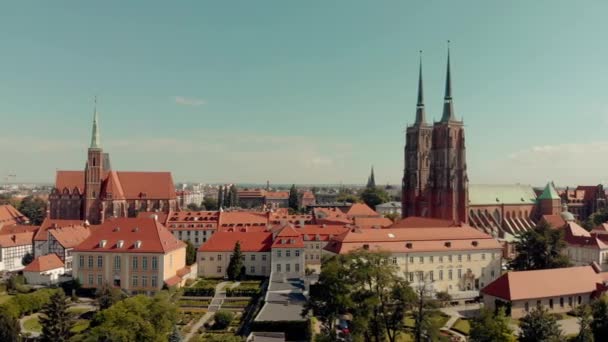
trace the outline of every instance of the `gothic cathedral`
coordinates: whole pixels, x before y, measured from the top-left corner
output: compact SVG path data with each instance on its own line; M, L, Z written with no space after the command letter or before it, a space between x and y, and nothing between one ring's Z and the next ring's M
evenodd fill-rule
M450 65L450 55L448 48L447 70L442 118L439 122L427 123L425 115L422 74L422 62L420 62L415 124L407 127L406 136L404 174L402 184L402 214L403 218L414 216L434 218L453 221L456 223L467 222L468 192L468 178L467 174L464 127L463 122L456 119L453 104Z

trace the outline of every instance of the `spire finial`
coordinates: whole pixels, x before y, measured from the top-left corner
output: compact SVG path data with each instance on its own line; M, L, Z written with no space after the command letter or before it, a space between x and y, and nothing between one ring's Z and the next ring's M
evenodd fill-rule
M97 96L95 96L94 99L94 115L93 120L92 135L90 148L100 148L100 139L98 127L98 123L97 102Z
M425 117L424 101L423 94L423 89L422 66L422 50L419 50L419 72L418 93L416 111L416 118L415 125L426 124Z
M450 121L455 120L454 113L452 97L451 71L450 66L450 39L447 42L447 59L446 82L445 87L444 106L443 113L442 117L441 122L446 122Z

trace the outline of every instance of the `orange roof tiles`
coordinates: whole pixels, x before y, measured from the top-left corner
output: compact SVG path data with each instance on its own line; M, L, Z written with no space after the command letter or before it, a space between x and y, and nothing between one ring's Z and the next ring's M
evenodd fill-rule
M315 223L320 224L346 224L353 223L352 219L346 216L344 212L334 207L328 208L314 208L313 212Z
M303 224L301 223L307 224L313 221L313 215L296 215L282 214L272 213L269 219L269 223L272 224L290 223L295 224Z
M329 225L306 225L302 227L296 227L296 231L301 234L304 241L327 241L333 237L344 233L351 228L347 226Z
M354 225L363 228L383 228L390 227L394 222L385 217L354 217Z
M289 197L289 191L266 191L265 197L267 198L265 199L288 199Z
M232 251L237 241L240 243L242 252L266 252L270 250L272 243L272 234L269 232L217 232L210 237L209 240L201 245L198 250L201 252L215 252Z
M42 272L65 267L64 266L64 263L55 253L50 254L38 257L35 259L22 270L25 272Z
M24 232L12 234L4 234L0 235L0 247L3 248L13 247L27 245L32 245L34 233L30 231L26 231L28 232Z
M567 222L563 219L561 215L557 214L555 215L543 215L541 219L545 221L547 224L553 228L561 228L565 226Z
M185 244L173 236L170 231L166 228L158 221L151 218L116 218L104 222L86 239L73 250L78 251L103 252L123 252L146 253L164 253L181 248L185 248Z
M220 212L219 226L224 227L232 226L237 227L249 225L266 226L268 223L268 214L264 212L233 212Z
M592 234L574 222L568 222L565 228L564 240L570 245L598 249L608 249L608 245L604 242L598 238L597 234Z
M438 219L434 218L422 217L417 217L413 216L411 217L407 217L396 222L390 228L419 228L442 227L453 227L458 226L454 221Z
M30 220L10 204L0 205L0 226L5 225L23 224L28 222Z
M272 248L305 248L304 244L303 239L300 232L299 232L291 225L287 225L279 230L274 239L272 246Z
M167 220L168 216L173 212L167 213L163 212L147 211L141 211L143 212L138 212L137 217L138 218L153 218L156 214L157 220L166 225Z
M41 225L39 230L35 233L34 240L37 241L47 241L48 237L47 230L50 228L57 228L73 226L83 226L85 223L85 221L79 220L73 220L53 219L45 218Z
M375 217L379 217L380 215L370 207L363 203L353 203L351 207L346 211L347 216L352 217L360 216L366 217L364 216Z
M85 181L85 175L84 171L57 171L56 174L55 188L57 188L60 192L66 189L71 192L76 188L80 193L84 193Z
M362 248L372 250L402 253L415 252L442 251L457 251L493 249L499 249L503 247L494 239L488 235L468 226L462 227L450 227L395 229L390 228L384 229L364 229L352 228L342 235L334 237L326 247L326 250L336 253L346 253Z
M5 226L0 226L0 234L13 234L25 232L31 232L35 233L39 228L38 226L24 225L3 225Z
M52 228L48 229L49 234L51 234L55 240L65 248L71 248L75 247L82 242L91 235L91 229L81 226L67 226L69 227L56 228Z
M504 274L481 290L482 293L507 300L521 300L591 293L597 289L597 284L602 282L602 277L590 266L549 269L528 271L510 272Z

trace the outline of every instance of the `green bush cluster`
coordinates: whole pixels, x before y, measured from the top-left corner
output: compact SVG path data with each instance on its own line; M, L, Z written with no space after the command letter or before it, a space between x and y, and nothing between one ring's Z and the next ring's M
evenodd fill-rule
M18 294L13 297L3 304L1 306L5 308L9 314L16 318L40 311L44 306L50 302L51 296L61 290L59 289L41 289L34 292L25 294Z
M260 281L246 281L241 283L236 287L230 290L230 288L226 290L226 297L252 297L256 296L260 294Z
M222 310L217 312L216 312L214 316L214 322L213 329L216 330L222 330L227 328L230 324L234 318L234 314L231 312Z
M183 294L184 296L205 297L213 297L215 293L215 287L192 287L188 288L185 288Z

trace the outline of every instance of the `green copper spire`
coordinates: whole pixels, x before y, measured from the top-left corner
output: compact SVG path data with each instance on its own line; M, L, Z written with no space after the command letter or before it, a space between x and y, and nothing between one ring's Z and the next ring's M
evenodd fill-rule
M447 68L446 77L445 92L443 113L442 117L441 122L447 122L455 120L452 96L451 71L450 68L450 48L449 44L450 42L448 39L448 45Z
M423 94L423 90L422 67L422 50L420 50L419 74L418 91L418 96L416 110L416 119L415 124L417 125L426 123L425 116L425 112Z
M560 198L554 186L553 182L548 182L542 193L538 198L538 199L543 200L555 200L560 199Z
M94 114L92 131L92 135L90 148L101 148L100 141L100 137L98 127L98 114L96 109L97 99L95 96L94 105Z

